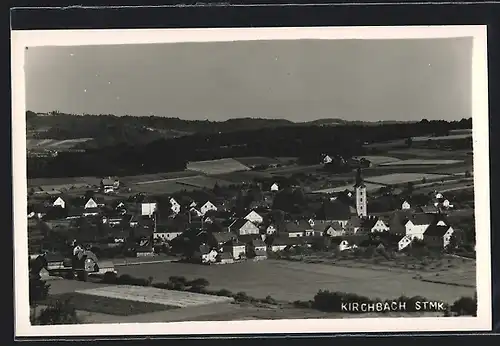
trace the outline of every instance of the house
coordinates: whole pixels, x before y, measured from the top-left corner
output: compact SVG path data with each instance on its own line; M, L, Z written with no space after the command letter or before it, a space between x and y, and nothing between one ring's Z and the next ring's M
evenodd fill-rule
M319 211L315 214L317 215L316 219L330 222L330 223L337 222L344 228L351 217L351 216L357 214L353 207L352 207L343 201L337 199L330 201L324 202Z
M153 245L148 243L149 244L143 245L141 247L141 245L136 248L136 257L148 257L153 256L155 255Z
M193 259L198 262L204 264L208 264L215 263L217 260L218 252L213 249L211 249L208 245L204 244L201 244L195 251L193 255Z
M61 197L57 197L57 198L52 204L52 206L57 207L63 208L64 210L65 206L65 202Z
M102 179L100 183L100 187L101 191L107 194L108 193L110 193L114 191L114 183L115 183L112 179L108 178L104 178L106 179Z
M446 224L443 218L439 217L435 214L426 214L420 213L413 215L405 224L406 233L404 234L410 236L415 239L423 240L426 229L434 222L439 226L445 226Z
M151 216L157 211L157 202L147 197L143 199L143 200L141 203L141 215L150 217Z
M256 212L256 211L253 210L251 211L243 218L254 223L255 224L260 224L264 222L263 217Z
M249 256L249 257L254 258L261 258L259 259L267 258L267 246L263 240L259 239L255 239L250 242L247 247L247 252Z
M307 235L308 236L313 233L313 230L309 224L306 220L302 220L296 221L285 222L278 227L278 232L279 236L291 238L302 237Z
M427 214L434 214L439 213L440 210L439 210L438 206L434 206L434 205L429 206L423 205L425 206L420 206L418 209L419 212Z
M412 243L413 239L411 236L405 235L399 240L397 244L398 248L398 251L401 251L407 247Z
M406 200L404 201L403 202L401 208L401 210L406 210L411 209L411 207L410 203Z
M397 211L395 212L390 216L388 224L389 228L389 232L394 235L399 235L403 236L406 235L406 230L405 225L408 220L412 217L412 213L410 211L406 210L400 210L402 211Z
M109 216L104 216L102 219L102 223L110 226L113 227L117 226L123 223L123 215L107 215Z
M344 228L337 222L330 223L332 224L327 225L324 231L323 235L326 236L334 237L341 236L345 234Z
M217 207L211 202L209 201L207 201L203 203L199 209L201 215L205 215L207 212L212 211L217 211Z
M93 198L89 198L87 202L85 203L84 208L85 209L93 209L98 208L98 204L97 203Z
M268 235L272 235L277 233L277 228L272 222L268 223L262 227L263 231L264 234Z
M208 238L207 242L214 248L220 251L222 251L224 244L233 241L237 239L237 237L234 233L228 232L211 232L208 237Z
M306 244L305 243L302 239L302 237L278 237L274 239L273 239L272 243L268 245L268 250L274 252L282 251L291 248L298 246L302 246Z
M177 225L172 222L168 224L157 224L155 230L153 234L153 240L161 242L168 242L176 238L181 235L184 231L184 227L179 224Z
M81 215L84 217L95 216L99 215L100 211L100 209L98 208L84 208L83 213Z
M181 206L174 198L170 198L169 201L171 208L170 206L171 211L175 214L179 214L181 210Z
M453 208L453 206L450 202L450 201L446 199L442 202L442 206L447 209L452 208Z
M273 183L270 188L271 193L272 192L276 192L279 191L279 185L277 183Z
M450 243L451 238L455 232L451 226L439 224L436 223L429 226L426 230L423 237L424 242L427 246L432 247L446 248Z
M355 234L363 228L363 222L366 220L356 216L352 216L346 224L345 227L345 232L350 235L354 235Z
M259 234L260 232L259 228L252 222L245 219L237 219L228 227L228 231L236 233L238 235Z
M328 164L332 162L333 160L329 155L325 155L323 159L323 163L326 164Z
M351 249L351 246L347 240L341 237L332 237L331 240L331 246L335 246L335 249L336 247L338 251L345 251Z
M234 260L244 259L246 256L246 244L240 242L236 240L232 240L223 245L223 252L230 252Z
M366 233L385 232L389 231L389 228L382 219L374 217L366 219L365 219L362 224L363 231Z
M234 263L234 260L232 255L231 252L220 252L216 257L216 261L219 263L223 264L227 264Z

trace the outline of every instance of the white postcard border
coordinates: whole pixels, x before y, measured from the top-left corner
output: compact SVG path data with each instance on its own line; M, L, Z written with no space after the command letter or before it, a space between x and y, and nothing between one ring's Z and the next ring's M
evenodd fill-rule
M13 112L12 118L13 156L13 196L15 293L15 333L17 337L40 336L46 337L67 336L178 335L224 334L309 333L401 332L424 331L434 332L457 331L491 331L491 284L489 166L487 56L486 26L410 26L388 27L321 27L287 28L186 29L71 30L61 30L11 31ZM477 317L415 318L369 318L278 320L154 323L129 324L88 324L64 326L31 326L29 321L27 228L26 139L24 57L25 47L130 44L144 44L182 42L202 42L258 40L335 39L415 39L448 37L473 37L472 97L475 201L477 268L477 286L478 306Z

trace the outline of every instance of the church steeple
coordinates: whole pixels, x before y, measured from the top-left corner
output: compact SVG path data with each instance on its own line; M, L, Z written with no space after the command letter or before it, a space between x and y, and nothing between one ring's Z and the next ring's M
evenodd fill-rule
M355 190L356 200L356 208L358 216L362 218L366 218L367 216L367 202L366 187L363 180L361 173L361 168L358 168L357 171L356 178L356 182L354 186Z
M359 187L365 187L364 181L361 174L361 168L358 168L356 174L356 178L354 187L356 188Z

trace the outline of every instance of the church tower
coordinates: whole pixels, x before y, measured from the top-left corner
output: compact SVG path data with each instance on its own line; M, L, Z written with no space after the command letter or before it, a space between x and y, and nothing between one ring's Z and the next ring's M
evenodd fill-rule
M367 216L367 206L366 187L362 178L361 174L361 170L359 167L356 174L356 182L354 186L355 190L356 206L357 215L362 218L368 217Z

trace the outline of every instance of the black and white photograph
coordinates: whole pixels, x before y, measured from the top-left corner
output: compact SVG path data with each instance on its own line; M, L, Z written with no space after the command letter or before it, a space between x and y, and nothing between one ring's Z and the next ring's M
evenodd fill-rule
M209 29L12 31L15 282L16 334L21 336L197 334L487 330L491 328L489 166L486 29L482 26L407 27L360 27Z

